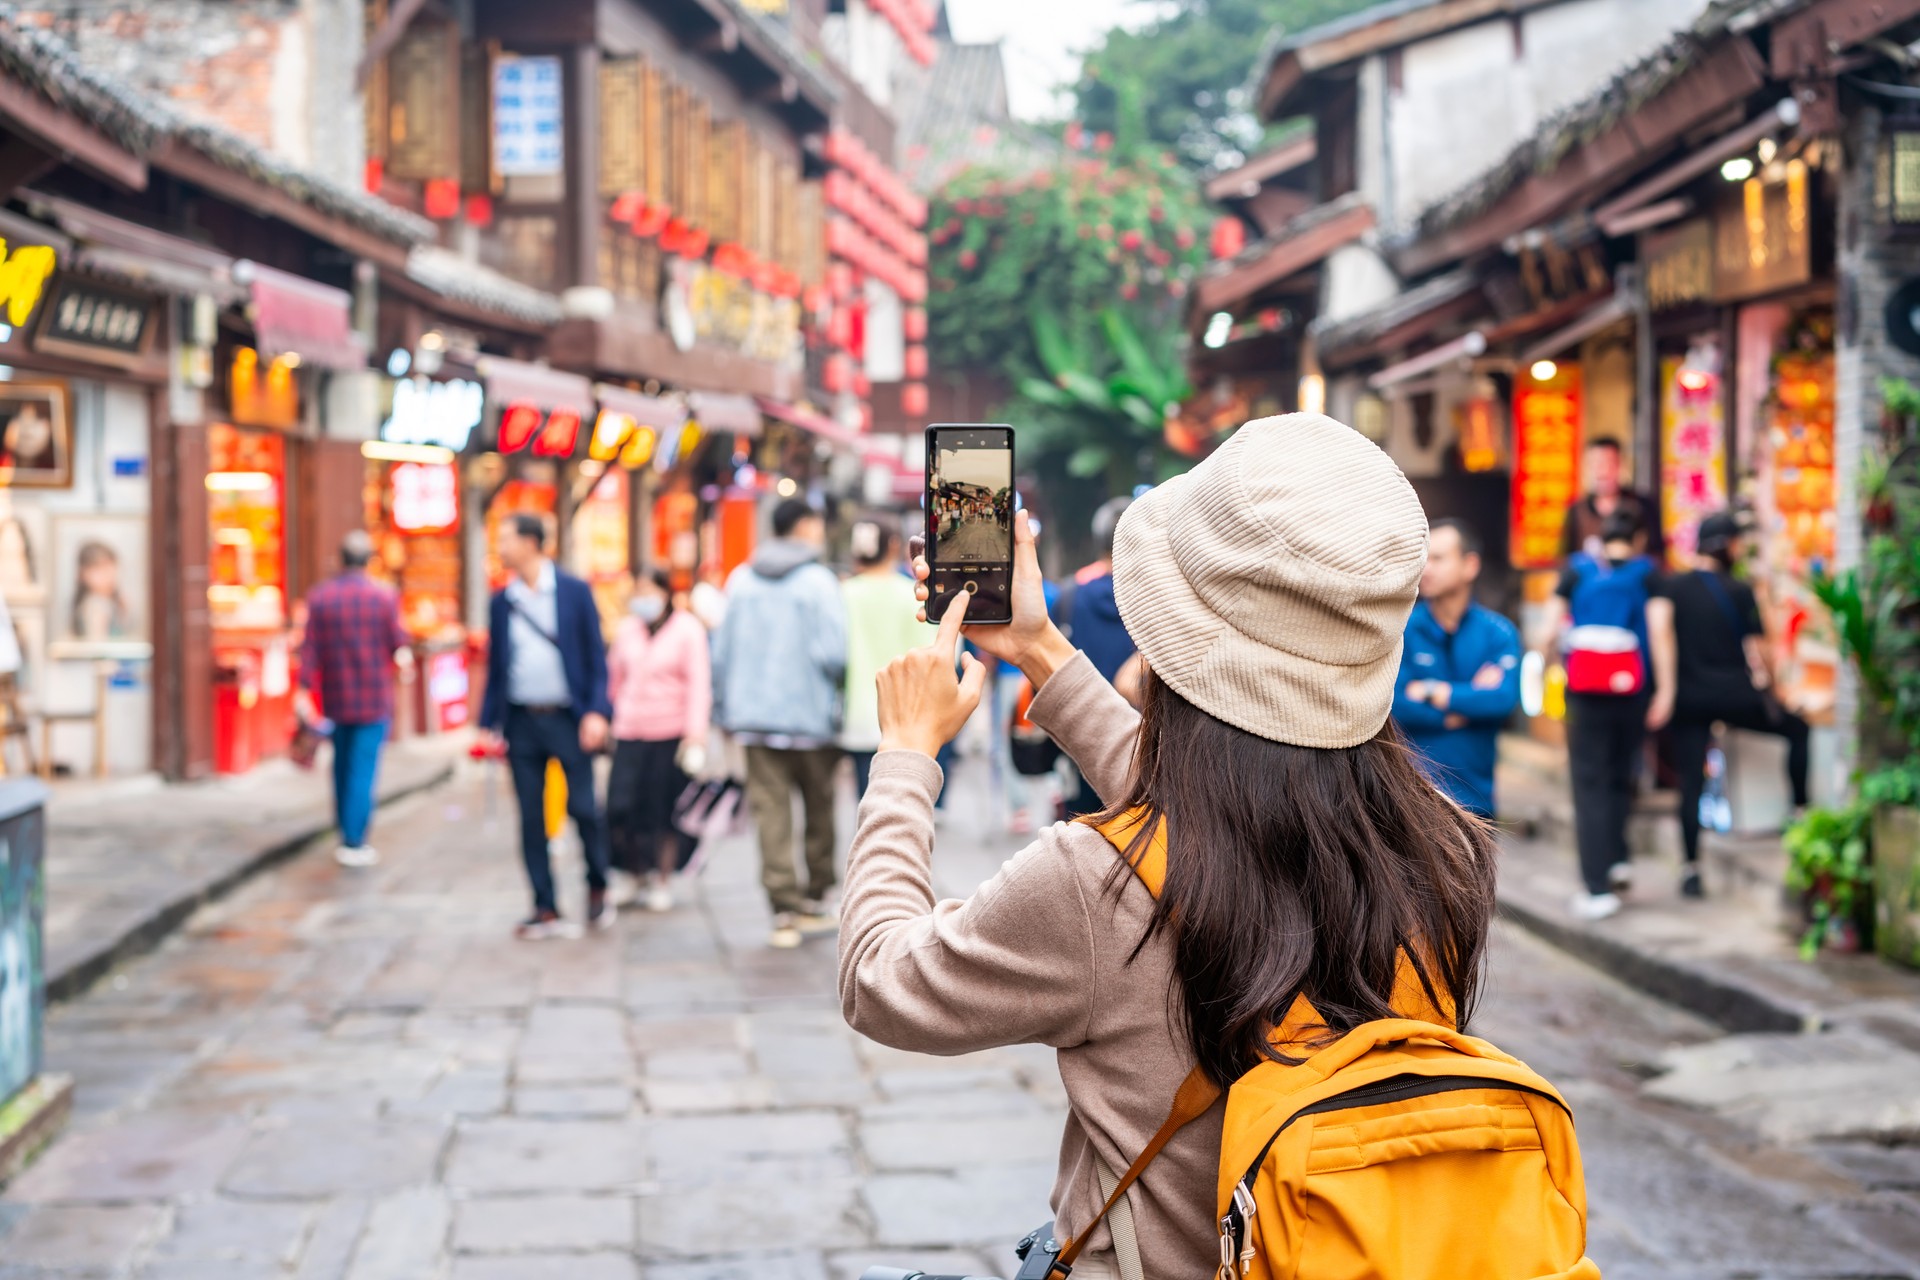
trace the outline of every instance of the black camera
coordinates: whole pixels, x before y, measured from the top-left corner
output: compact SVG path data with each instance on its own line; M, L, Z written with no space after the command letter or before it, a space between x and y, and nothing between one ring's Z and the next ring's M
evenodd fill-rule
M1050 1222L1028 1235L1016 1245L1015 1251L1022 1264L1014 1280L1049 1280L1061 1246L1054 1234L1054 1224ZM862 1273L861 1280L999 1280L997 1278L930 1275L922 1271L882 1266L874 1266Z

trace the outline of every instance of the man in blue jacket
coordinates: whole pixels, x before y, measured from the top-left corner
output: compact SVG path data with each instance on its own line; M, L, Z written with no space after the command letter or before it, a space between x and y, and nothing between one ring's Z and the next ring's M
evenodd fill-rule
M520 514L503 523L496 541L496 553L511 579L490 601L488 670L479 728L495 743L503 738L520 811L522 852L533 895L533 912L514 932L525 941L573 934L559 915L549 856L545 814L545 785L549 760L558 760L566 776L568 812L579 830L587 868L589 926L605 929L614 922L614 910L607 898L608 836L596 796L592 758L607 742L610 714L605 644L596 604L587 582L562 572L545 553L546 527L537 515Z
M1473 589L1481 569L1481 544L1476 533L1460 520L1442 519L1431 524L1428 562L1421 582L1421 597L1409 618L1392 714L1436 785L1466 810L1484 818L1493 818L1497 734L1517 706L1521 644L1517 630L1507 618L1474 602Z

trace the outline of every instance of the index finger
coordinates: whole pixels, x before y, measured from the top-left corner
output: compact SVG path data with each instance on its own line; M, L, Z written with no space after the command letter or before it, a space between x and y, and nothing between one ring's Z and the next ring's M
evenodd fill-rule
M935 643L935 648L944 651L950 661L957 661L963 624L971 593L960 591L947 607L942 617Z

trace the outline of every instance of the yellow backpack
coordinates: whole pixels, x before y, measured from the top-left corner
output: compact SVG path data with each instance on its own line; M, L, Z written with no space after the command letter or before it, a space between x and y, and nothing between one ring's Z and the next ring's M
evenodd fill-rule
M1263 1061L1228 1089L1216 1204L1221 1235L1218 1280L1598 1280L1600 1270L1586 1255L1585 1183L1570 1109L1553 1087L1523 1063L1454 1028L1451 1016L1433 1008L1409 965L1402 965L1394 1007L1413 1016L1362 1024L1292 1067ZM1197 1066L1180 1088L1167 1121L1117 1185L1098 1218L1060 1252L1055 1271L1067 1275L1090 1234L1178 1129L1207 1112L1220 1093ZM1324 1027L1312 1005L1301 995L1274 1034L1275 1044L1300 1044ZM1163 823L1131 867L1157 898L1167 866ZM1124 857L1145 815L1131 812L1097 828Z

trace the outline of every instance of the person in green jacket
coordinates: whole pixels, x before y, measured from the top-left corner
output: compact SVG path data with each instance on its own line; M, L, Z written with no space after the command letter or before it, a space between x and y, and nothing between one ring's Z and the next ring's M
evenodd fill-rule
M854 763L857 795L865 796L873 758L880 742L876 682L879 670L895 658L926 643L929 631L917 618L918 607L913 580L904 574L898 532L878 517L859 520L851 531L851 548L857 571L842 584L848 637L843 726L839 741Z

